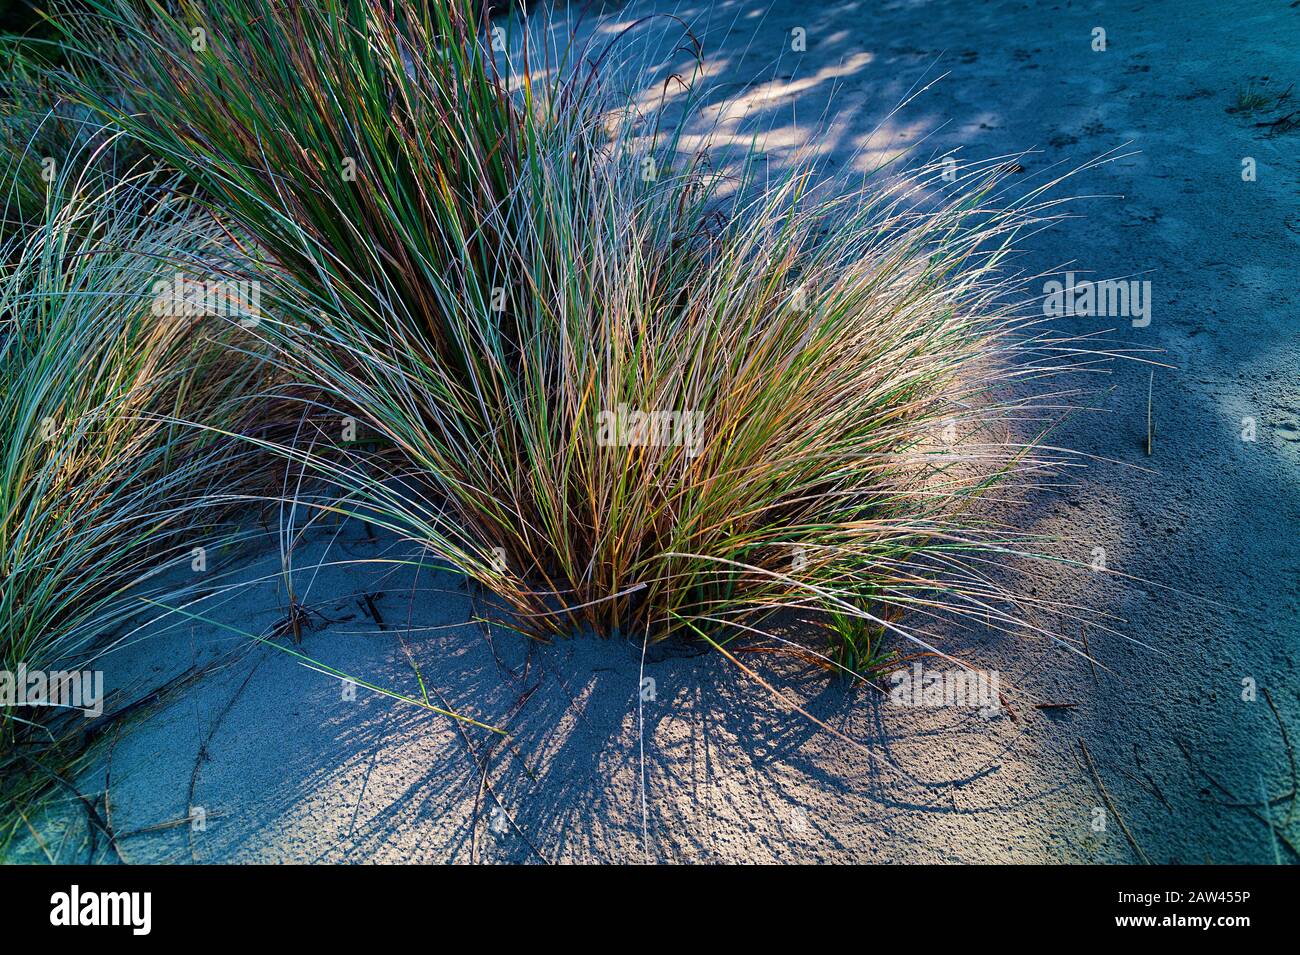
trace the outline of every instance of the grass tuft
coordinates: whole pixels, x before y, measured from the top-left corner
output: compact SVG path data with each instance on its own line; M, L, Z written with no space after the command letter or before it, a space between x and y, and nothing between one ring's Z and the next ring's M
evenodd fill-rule
M223 539L207 499L244 473L250 449L208 431L179 426L177 418L234 426L235 398L257 390L263 372L236 340L244 330L221 319L159 315L154 284L181 269L214 268L198 257L212 239L211 221L178 198L156 200L169 189L150 177L128 176L106 192L95 192L70 175L55 182L43 221L8 245L0 288L0 672L97 670L97 660L127 635L145 608L140 597L185 594L197 586L194 574L179 583L165 572L190 565L196 545L215 549ZM29 766L49 745L65 741L87 725L76 712L6 705L0 708L0 775L6 780L4 801L19 806L49 785L52 771L10 773L11 764Z
M316 506L338 507L418 544L425 557L447 562L505 600L515 628L541 638L586 631L660 638L753 626L782 610L839 613L918 640L893 622L904 611L923 624L945 612L1014 624L1002 592L982 567L1021 549L1019 536L993 524L976 503L996 486L1030 484L1062 462L1060 454L1013 435L1027 419L1043 425L1051 415L1018 386L1051 375L1082 353L1016 314L1006 261L1017 233L1038 222L1046 202L998 205L999 165L971 169L953 185L941 165L874 177L844 195L819 192L806 165L760 190L750 169L735 177L712 174L702 156L683 157L634 118L615 130L579 121L528 139L528 163L483 227L497 237L491 259L438 278L441 323L464 347L460 363L432 361L423 329L399 311L343 312L312 330L292 318L268 332L287 375L321 385L313 445L277 448L333 488ZM313 448L336 445L325 425L347 413L378 450L327 458ZM299 286L284 291L284 314L313 295Z

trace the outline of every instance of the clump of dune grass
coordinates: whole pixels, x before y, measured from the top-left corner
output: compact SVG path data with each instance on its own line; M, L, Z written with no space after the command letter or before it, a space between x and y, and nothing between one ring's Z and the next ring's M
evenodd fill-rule
M715 638L724 628L755 628L778 610L850 615L902 634L897 615L970 614L1006 627L1019 622L984 567L1019 549L1019 536L991 523L977 505L993 489L1028 484L1060 462L1032 433L1046 412L1019 389L1087 350L1054 341L1017 313L1007 262L1017 233L1037 225L1050 207L1037 190L1015 203L1000 195L999 163L969 168L952 182L951 164L876 175L838 195L812 188L819 171L806 165L761 188L751 170L720 177L629 103L605 98L595 66L551 70L545 82L507 83L463 0L394 8L377 0L262 5L246 0L91 0L89 14L62 19L69 42L85 57L102 56L106 73L138 109L130 112L85 92L86 101L188 176L263 252L280 319L259 328L286 374L321 390L308 406L303 440L271 447L321 479L328 490L310 501L389 528L483 584L511 608L513 626L540 637L576 630ZM356 420L358 442L338 446L337 421ZM519 75L533 76L526 46Z
M1236 88L1234 95L1234 104L1232 111L1244 114L1251 114L1262 110L1268 107L1278 98L1276 94L1270 94L1258 87L1253 83L1247 83Z
M224 533L209 501L246 471L249 449L210 430L178 426L177 419L200 421L229 432L240 427L238 398L256 391L264 369L248 350L247 330L221 317L179 313L157 292L180 272L207 277L223 268L204 259L215 230L209 219L150 176L129 175L104 193L71 175L58 179L45 216L32 233L12 239L0 277L0 651L0 672L90 670L149 606L141 597L184 594L199 584L200 575L165 576L166 570L193 568L195 547L217 548ZM43 749L86 725L80 714L41 706L0 706L0 763L5 811L0 817L0 848L21 824L10 811L28 804L54 777L40 758Z
M778 611L848 615L929 646L897 621L903 613L922 623L949 612L1009 627L1020 622L984 567L1021 549L1019 536L993 524L977 504L994 487L1025 486L1061 462L1057 454L1013 433L1049 416L1016 386L1053 373L1067 348L1018 315L1006 260L1018 232L1037 223L1050 206L1037 192L1020 202L992 202L1001 182L998 163L972 168L951 184L942 165L876 176L840 195L812 188L815 169L805 166L760 189L753 175L714 176L701 161L675 155L629 110L625 125L610 138L605 126L578 121L534 138L517 183L481 227L499 237L491 260L442 279L442 321L466 347L463 366L430 361L422 329L397 309L363 316L345 312L312 329L292 319L268 331L287 374L323 386L314 420L329 422L349 408L378 450L330 460L304 445L277 449L327 480L334 493L316 502L388 528L481 583L510 607L510 625L539 638L584 631L656 640L677 632L723 646L723 633L753 632ZM285 289L284 314L316 309L312 289Z
M896 642L885 626L852 614L832 610L828 615L828 643L826 651L826 662L831 669L847 677L875 677L899 665L899 651L891 645Z

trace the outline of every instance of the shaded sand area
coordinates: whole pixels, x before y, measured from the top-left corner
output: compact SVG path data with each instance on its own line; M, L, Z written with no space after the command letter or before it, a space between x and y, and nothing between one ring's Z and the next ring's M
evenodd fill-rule
M135 716L77 781L118 835L116 850L99 837L93 853L81 804L60 800L22 850L26 857L108 861L541 862L739 861L992 862L1298 862L1300 821L1289 814L1294 771L1278 720L1299 744L1300 317L1295 282L1300 255L1300 133L1284 120L1299 102L1300 9L1284 0L1123 4L776 2L686 3L674 9L700 34L717 101L738 144L762 129L767 160L778 168L790 147L811 142L835 172L910 144L926 155L960 146L966 160L1019 154L1026 183L1113 151L1122 157L1078 174L1064 191L1094 197L1071 207L1077 217L1027 241L1027 269L1151 281L1151 324L1073 316L1062 327L1162 351L1160 369L1125 361L1089 381L1092 410L1065 420L1054 441L1100 458L1024 513L1026 529L1066 539L1062 553L1086 564L1101 546L1108 566L1157 587L1063 566L1020 583L1033 597L1086 604L1113 615L1125 638L1095 632L1089 645L1097 666L1047 641L972 631L947 634L945 648L999 675L1010 705L989 719L970 709L901 708L870 689L853 689L794 659L755 654L746 662L840 736L816 726L714 653L673 646L583 637L542 646L475 621L486 599L452 574L383 562L402 551L353 522L313 528L294 553L294 587L316 613L299 648L285 635L275 642L374 684L462 712L509 731L507 738L339 681L284 652L220 627L190 620L119 649L101 663L119 703L182 676L187 682ZM216 596L197 611L237 630L269 636L285 616L275 533L225 571L258 583ZM607 34L666 4L630 3L583 27ZM1256 112L1237 111L1238 91L1249 86L1274 98ZM941 74L943 78L894 117L892 107ZM806 29L807 51L789 51L793 28ZM1146 456L1148 387L1155 442ZM1093 50L1093 28L1106 30L1106 50ZM1242 441L1243 418L1254 419L1255 441ZM1243 181L1243 158L1254 159L1255 181Z

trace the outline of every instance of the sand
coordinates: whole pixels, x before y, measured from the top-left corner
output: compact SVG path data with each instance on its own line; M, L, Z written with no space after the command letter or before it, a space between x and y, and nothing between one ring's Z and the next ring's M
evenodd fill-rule
M983 158L1021 153L1026 183L1114 151L1124 157L1082 172L1067 185L1077 217L1027 241L1026 268L1151 281L1151 322L1067 316L1061 326L1161 351L1159 369L1127 361L1081 383L1095 391L1091 412L1070 418L1055 439L1097 459L1021 513L1026 528L1068 540L1062 551L1082 561L1104 546L1109 567L1150 583L1061 567L1024 584L1038 598L1084 602L1114 616L1119 635L1091 635L1097 667L1044 639L952 633L946 646L999 675L1014 713L902 707L791 660L757 658L751 664L836 734L792 711L718 655L676 645L651 648L643 668L640 643L586 636L541 646L474 620L485 598L444 570L336 563L400 552L354 523L315 529L295 555L295 586L320 615L297 650L376 685L420 697L417 668L433 702L509 730L509 739L361 688L352 700L341 683L281 650L194 620L144 637L102 661L118 701L201 666L203 675L140 714L77 781L110 815L119 850L100 845L94 861L299 862L1139 862L1297 862L1300 823L1286 821L1293 772L1266 688L1292 741L1300 741L1300 682L1296 676L1300 506L1300 339L1295 286L1300 250L1300 132L1258 125L1290 111L1232 112L1242 85L1279 94L1300 77L1300 8L1280 0L1140 4L777 3L628 4L583 28L606 34L648 12L676 9L703 38L710 75L743 143L750 128L768 128L767 159L778 169L793 145L810 142L841 172L904 145ZM224 565L233 578L262 581L227 593L197 611L248 633L267 634L284 615L275 538ZM66 862L89 858L83 813L59 802L39 824L46 846ZM806 29L807 52L786 54L793 27ZM940 80L895 116L892 108L932 78ZM1145 454L1149 384L1155 433L1152 455ZM1255 419L1256 441L1242 441L1243 417ZM1093 28L1105 28L1106 50L1093 50ZM1243 158L1255 159L1255 181L1243 181ZM201 806L203 825L176 825ZM1267 825L1262 793L1277 801Z

